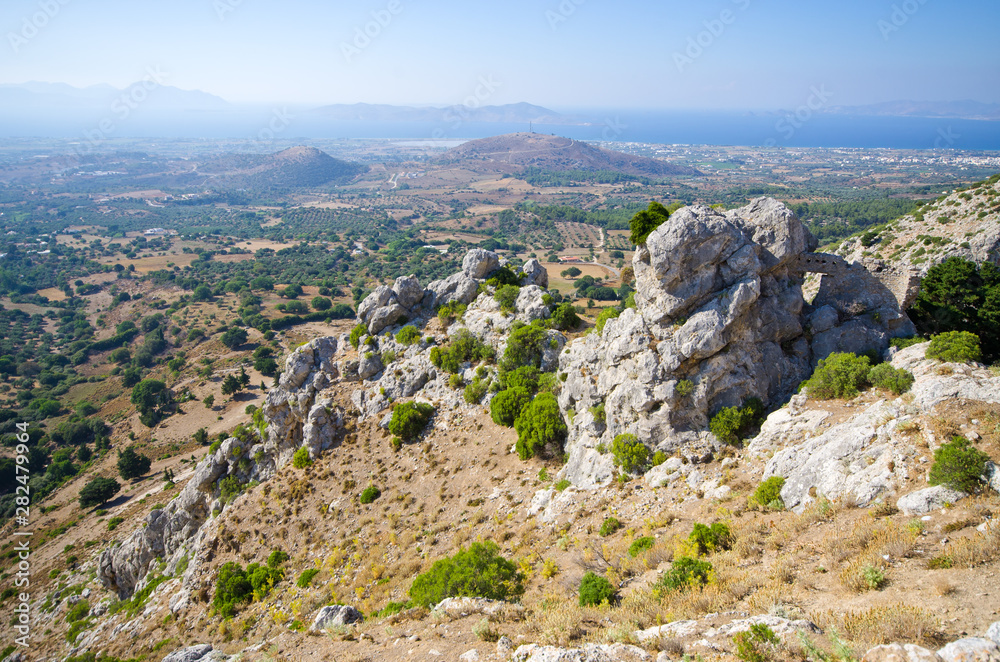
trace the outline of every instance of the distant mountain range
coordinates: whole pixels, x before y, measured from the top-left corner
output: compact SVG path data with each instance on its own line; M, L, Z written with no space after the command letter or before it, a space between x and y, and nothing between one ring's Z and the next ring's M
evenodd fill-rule
M598 148L576 140L550 135L522 132L469 141L449 150L438 160L443 163L457 163L474 171L515 173L529 167L553 171L581 170L586 171L612 171L641 176L658 176L681 175L696 176L704 174L691 167L675 165L665 161Z
M0 84L0 107L5 106L28 110L52 110L75 111L112 108L117 103L126 108L137 105L154 110L193 110L216 111L232 109L232 105L220 97L196 90L183 90L175 87L139 81L123 89L104 84L81 88L62 83L29 82L22 84Z
M948 102L914 101L903 100L856 106L836 106L828 108L825 112L831 113L853 115L897 116L935 118L933 117L976 120L1000 120L1000 104L985 103L971 100Z
M362 103L350 104L336 104L317 108L313 112L333 120L342 121L429 122L475 122L498 123L524 123L576 125L588 124L582 118L564 115L543 107L522 102L521 103L473 108L463 105L457 105L442 107L417 107Z

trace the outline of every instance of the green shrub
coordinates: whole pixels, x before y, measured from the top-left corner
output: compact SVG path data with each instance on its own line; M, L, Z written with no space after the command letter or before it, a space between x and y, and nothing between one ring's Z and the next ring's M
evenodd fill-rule
M523 366L514 370L500 374L500 382L501 390L513 388L522 388L533 394L537 391L540 373L537 367L531 366Z
M415 327L411 325L405 325L395 335L396 341L404 345L412 345L420 341L421 335L420 331Z
M551 316L552 322L556 329L565 330L575 329L579 326L581 321L572 304L567 302L562 304L555 309Z
M652 232L669 218L670 211L661 204L655 201L651 201L648 209L639 211L630 221L630 240L634 245L639 246L645 243L648 237Z
M303 571L297 579L296 584L299 588L309 588L314 577L320 572L320 568L310 568Z
M616 436L613 441L611 449L615 465L621 467L623 471L628 472L640 471L646 467L650 453L649 449L632 434L624 433Z
M929 476L929 485L944 485L952 489L968 493L978 492L983 484L983 476L989 456L971 445L968 439L956 435L952 440L941 445L934 453L934 460Z
M926 352L926 357L943 361L960 363L964 362L979 361L982 355L979 336L970 332L960 331L950 331L933 336Z
M558 444L561 450L561 444L569 430L563 420L556 397L550 393L542 393L535 397L522 411L515 421L514 426L518 434L516 449L521 459L526 460L541 452L550 444Z
M509 284L498 287L494 295L495 300L499 303L502 311L507 312L513 312L517 309L515 305L521 289L518 285Z
M464 387L464 382L463 377L459 374L452 374L449 378L448 383L449 387L453 389L458 389Z
M865 356L860 357L852 353L832 353L826 358L820 360L816 369L813 374L802 386L807 389L810 396L817 399L852 398L858 394L859 390L868 384L868 376L871 369L869 357Z
M291 557L283 550L274 549L268 557L267 562L267 566L273 569L278 568Z
M541 327L533 325L527 325L514 329L510 334L500 366L504 372L512 372L521 366L532 366L538 368L541 364L542 355L548 344L548 337L547 330Z
M523 410L532 400L532 394L526 389L519 387L513 387L497 393L490 402L490 411L492 420L497 424L509 427L513 426L516 420Z
M595 406L590 408L589 410L595 421L602 423L606 422L606 411L605 404L606 403L602 402Z
M232 617L241 603L251 601L253 596L253 588L245 570L238 563L230 561L224 564L220 569L217 575L215 593L212 604L215 610L224 618Z
M650 464L654 467L659 466L663 464L668 458L665 452L659 450L653 453Z
M607 578L588 571L582 578L579 588L579 605L583 607L596 605L600 605L605 602L610 602L616 592Z
M743 407L724 407L711 419L709 427L711 431L720 442L735 446L740 446L743 439L747 437L755 427L759 426L763 417L763 406L760 400L756 398L750 398L745 402Z
M389 425L389 431L407 441L412 441L423 431L435 410L433 406L428 403L406 402L397 404L393 407L392 416Z
M628 549L628 553L632 558L636 558L642 553L652 548L655 543L655 538L651 536L644 536L635 539L630 545Z
M563 491L572 485L571 481L567 479L561 479L554 486L556 491L561 492Z
M380 489L374 485L370 485L364 489L360 495L359 500L361 504L369 504L373 502L381 495Z
M484 380L478 378L466 386L463 393L464 400L470 404L478 404L486 394L489 384Z
M777 650L781 642L773 630L763 623L753 623L747 631L739 632L733 636L733 640L736 645L736 657L743 662L766 662L777 659Z
M675 387L675 392L677 396L682 398L690 396L694 391L694 385L692 381L687 379L683 379L678 381Z
M757 488L751 500L762 507L781 509L785 509L780 494L786 480L780 476L772 476L761 483Z
M299 469L303 469L311 465L313 462L310 456L309 449L304 446L295 451L293 458L293 466Z
M710 562L688 557L679 557L672 562L671 568L660 581L661 586L672 591L681 591L706 585L712 580L713 567Z
M90 610L90 606L88 600L81 600L67 611L65 619L67 623L70 623L84 619L88 614Z
M599 531L599 536L606 537L611 535L625 526L616 517L608 517L603 521Z
M485 345L466 329L461 329L453 338L449 344L442 346L436 346L431 349L430 360L435 366L451 373L457 373L462 369L462 363L493 359L494 354L493 350Z
M697 555L702 556L720 550L730 549L732 542L729 526L722 522L716 522L709 526L696 522L688 539Z
M409 594L414 604L427 607L449 597L479 597L501 600L521 596L524 592L524 578L513 562L499 555L499 548L492 540L481 543L475 542L467 549L462 549L452 557L436 561L429 571L417 576L410 588Z
M224 503L228 503L232 501L244 491L245 486L235 475L229 475L219 481L220 493L220 497Z
M111 518L108 522L107 527L108 531L112 531L125 521L123 517L119 516L116 516Z
M596 320L595 328L598 334L601 334L608 320L619 317L620 313L617 308L611 307L607 307L600 312Z
M356 349L359 347L361 337L368 334L368 328L362 323L358 323L352 330L349 337L350 344Z
M882 363L873 367L870 371L868 377L868 381L875 387L891 391L894 395L901 395L910 389L914 382L914 375L908 371L901 369L897 369L887 363Z

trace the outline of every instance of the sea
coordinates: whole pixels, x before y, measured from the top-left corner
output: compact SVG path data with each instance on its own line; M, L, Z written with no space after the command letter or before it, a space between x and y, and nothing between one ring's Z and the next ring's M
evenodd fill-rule
M443 144L529 130L586 141L625 142L683 145L754 146L990 151L1000 150L1000 121L939 118L871 116L813 113L803 108L796 112L653 111L621 109L586 110L569 113L584 120L585 124L471 123L454 114L439 122L401 122L333 121L307 109L277 106L221 111L176 111L97 113L69 116L59 112L0 108L0 137L78 139L95 145L110 138L233 139L262 144L313 139L378 139L408 141L439 141Z

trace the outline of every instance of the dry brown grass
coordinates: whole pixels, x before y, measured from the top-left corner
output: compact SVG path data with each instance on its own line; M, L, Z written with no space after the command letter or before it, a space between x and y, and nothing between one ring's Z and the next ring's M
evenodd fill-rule
M971 568L1000 559L1000 527L994 527L985 533L976 532L971 536L956 539L945 546L943 555L951 559L953 567L962 568Z
M811 620L825 630L832 628L851 641L865 648L888 643L915 643L926 646L937 646L940 642L940 621L931 613L918 607L897 604L893 605L872 607L867 610L838 613L828 610L811 614Z

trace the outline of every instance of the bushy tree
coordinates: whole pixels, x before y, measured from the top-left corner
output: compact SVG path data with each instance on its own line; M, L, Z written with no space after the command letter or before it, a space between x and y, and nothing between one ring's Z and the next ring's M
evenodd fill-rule
M389 427L389 432L407 441L412 441L423 431L434 412L434 408L430 403L414 402L397 403L393 408Z
M129 480L140 477L149 471L151 464L150 458L146 455L137 453L132 445L118 452L117 468L120 476L125 480Z
M607 307L600 312L596 320L595 328L598 334L602 333L605 326L608 320L619 317L620 312L617 308L611 307Z
M222 395L232 395L238 393L242 388L240 381L236 376L230 374L225 377L222 383L221 389Z
M524 578L513 562L499 555L499 546L491 541L473 543L468 549L462 549L452 557L436 561L430 570L418 576L410 587L409 596L415 604L426 607L438 603L445 598L466 596L502 600L519 597L524 593Z
M248 339L248 335L245 329L233 326L226 331L220 336L220 341L229 349L234 350L245 343Z
M325 311L330 310L333 306L332 301L328 298L321 296L315 296L311 301L311 305L314 310L319 311Z
M547 329L533 325L526 325L512 331L509 336L505 351L500 366L503 371L513 371L519 367L528 365L536 367L540 366L544 350L548 343Z
M952 440L941 445L934 453L934 462L929 473L929 484L934 485L944 485L952 489L968 493L978 492L982 487L986 464L990 459L988 455L977 449L965 437L955 436Z
M644 244L649 234L661 225L668 220L670 212L661 204L655 201L651 201L648 209L638 212L630 221L630 238L631 243L637 246Z
M579 588L579 605L583 607L603 604L605 601L610 602L614 595L615 591L609 580L602 576L598 575L591 571L587 571L582 579Z
M109 500L120 491L121 486L116 480L102 477L96 477L88 482L80 491L79 496L79 502L81 507L86 508L103 504Z
M502 311L507 312L512 312L516 309L515 304L520 292L520 287L516 285L502 285L496 289L494 296L495 300L499 303Z
M646 467L650 454L649 449L632 434L624 433L616 436L612 443L612 453L616 465L620 466L624 472L640 471Z
M245 570L238 563L231 561L224 564L219 570L216 580L215 594L212 603L215 611L225 618L232 617L241 603L250 602L253 597L253 588Z
M512 387L504 390L496 394L490 402L490 411L492 420L497 424L509 427L513 426L520 413L532 400L532 393L522 387Z
M567 434L568 428L563 420L556 397L550 393L542 393L535 397L529 405L524 408L516 420L514 426L518 433L518 439L516 443L516 449L521 459L526 460L543 451L548 444L561 444Z
M869 357L865 356L858 356L852 353L833 353L824 359L820 360L813 374L802 386L807 389L810 396L817 399L854 398L868 383L868 376L871 369Z
M551 319L554 326L561 330L568 330L577 328L581 321L572 304L567 302L560 305L552 312Z
M933 336L926 351L926 357L943 361L961 363L981 360L982 355L979 337L975 334L964 331L950 331Z

